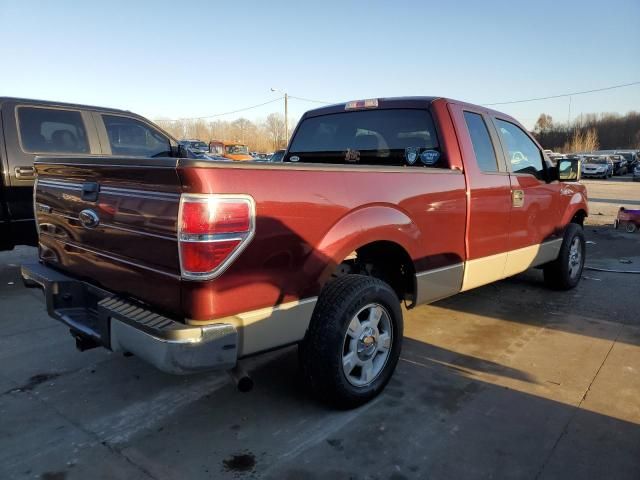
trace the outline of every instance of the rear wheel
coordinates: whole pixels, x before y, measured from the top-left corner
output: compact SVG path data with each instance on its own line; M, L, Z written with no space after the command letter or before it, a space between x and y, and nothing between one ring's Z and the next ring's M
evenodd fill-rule
M632 222L628 222L626 225L625 229L628 233L632 233L636 232L637 228L636 224Z
M563 241L558 258L554 261L544 266L544 278L545 282L549 287L560 290L566 290L574 288L579 283L584 265L585 259L585 242L583 230L581 226L573 223L570 223L565 230Z
M299 348L299 354L303 377L315 396L335 406L342 408L352 408L367 402L382 391L394 372L400 354L403 331L403 322L399 299L391 287L377 278L359 275L344 275L326 285L319 298L308 330Z

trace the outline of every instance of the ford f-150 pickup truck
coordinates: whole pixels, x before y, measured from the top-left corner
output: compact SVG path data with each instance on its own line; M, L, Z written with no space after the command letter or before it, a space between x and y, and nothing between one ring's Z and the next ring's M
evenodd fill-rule
M164 156L181 156L176 141L143 117L127 111L89 106L47 101L6 97L0 97L0 250L10 250L16 245L37 245L37 234L34 221L33 200L33 186L35 175L33 163L36 156L51 154L84 157L96 155L139 156L145 157Z
M389 380L399 358L403 334L402 302L411 308L517 274L531 267L542 267L545 281L554 288L569 289L578 284L586 255L582 225L587 212L585 189L579 181L579 160L560 160L555 168L546 162L540 146L516 120L500 112L444 98L410 97L358 101L312 110L301 117L282 163L204 162L193 159L54 157L36 159L35 207L39 232L40 263L22 266L25 284L44 288L49 315L67 324L80 349L99 346L136 355L165 371L179 374L211 369L232 369L242 357L297 343L303 376L316 395L340 406L357 406L378 394Z

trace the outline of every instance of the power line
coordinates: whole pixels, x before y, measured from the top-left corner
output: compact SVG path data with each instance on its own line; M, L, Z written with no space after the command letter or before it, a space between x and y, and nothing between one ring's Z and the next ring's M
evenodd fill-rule
M571 96L598 92L631 86L638 85L640 84L640 81L623 84L610 86L602 88L568 93L550 96L533 98L527 99L510 101L481 104L484 106L490 106L523 103L527 102L543 100L567 97L571 97Z
M549 96L510 101L487 103L481 105L485 106L490 106L514 104L551 99L567 97L616 89L637 85L640 85L640 81L636 81L630 83L615 85L601 88ZM219 117L239 113L261 107L281 100L285 97L283 96L258 104L231 111L196 117L188 117L177 119L159 119L154 121L166 121L195 120L205 119ZM328 105L336 103L290 95L288 97L292 99L314 103Z
M177 119L159 119L154 121L170 121L191 120L195 120L211 118L223 116L242 112L253 109L279 101L285 98L282 96L275 99L262 103L227 112L214 114L205 116L195 117L188 117Z
M313 103L324 104L328 105L336 103L337 102L328 102L320 100L316 100L302 97L300 97L289 95L289 98L305 101Z

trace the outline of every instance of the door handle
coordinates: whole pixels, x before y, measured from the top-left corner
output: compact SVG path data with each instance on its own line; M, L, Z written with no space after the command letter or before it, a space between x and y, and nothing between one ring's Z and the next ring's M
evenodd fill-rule
M35 169L33 166L29 167L20 166L15 168L15 174L16 178L25 179L31 179L35 178Z
M524 191L522 190L512 190L512 206L515 207L522 207L524 203Z

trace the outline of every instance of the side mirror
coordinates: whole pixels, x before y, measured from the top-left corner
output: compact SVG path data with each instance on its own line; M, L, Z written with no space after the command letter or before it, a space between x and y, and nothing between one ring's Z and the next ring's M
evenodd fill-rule
M189 154L187 149L182 145L181 144L171 145L171 157L178 158L189 158Z
M557 164L558 180L566 182L576 182L580 180L581 172L581 159L560 159Z

